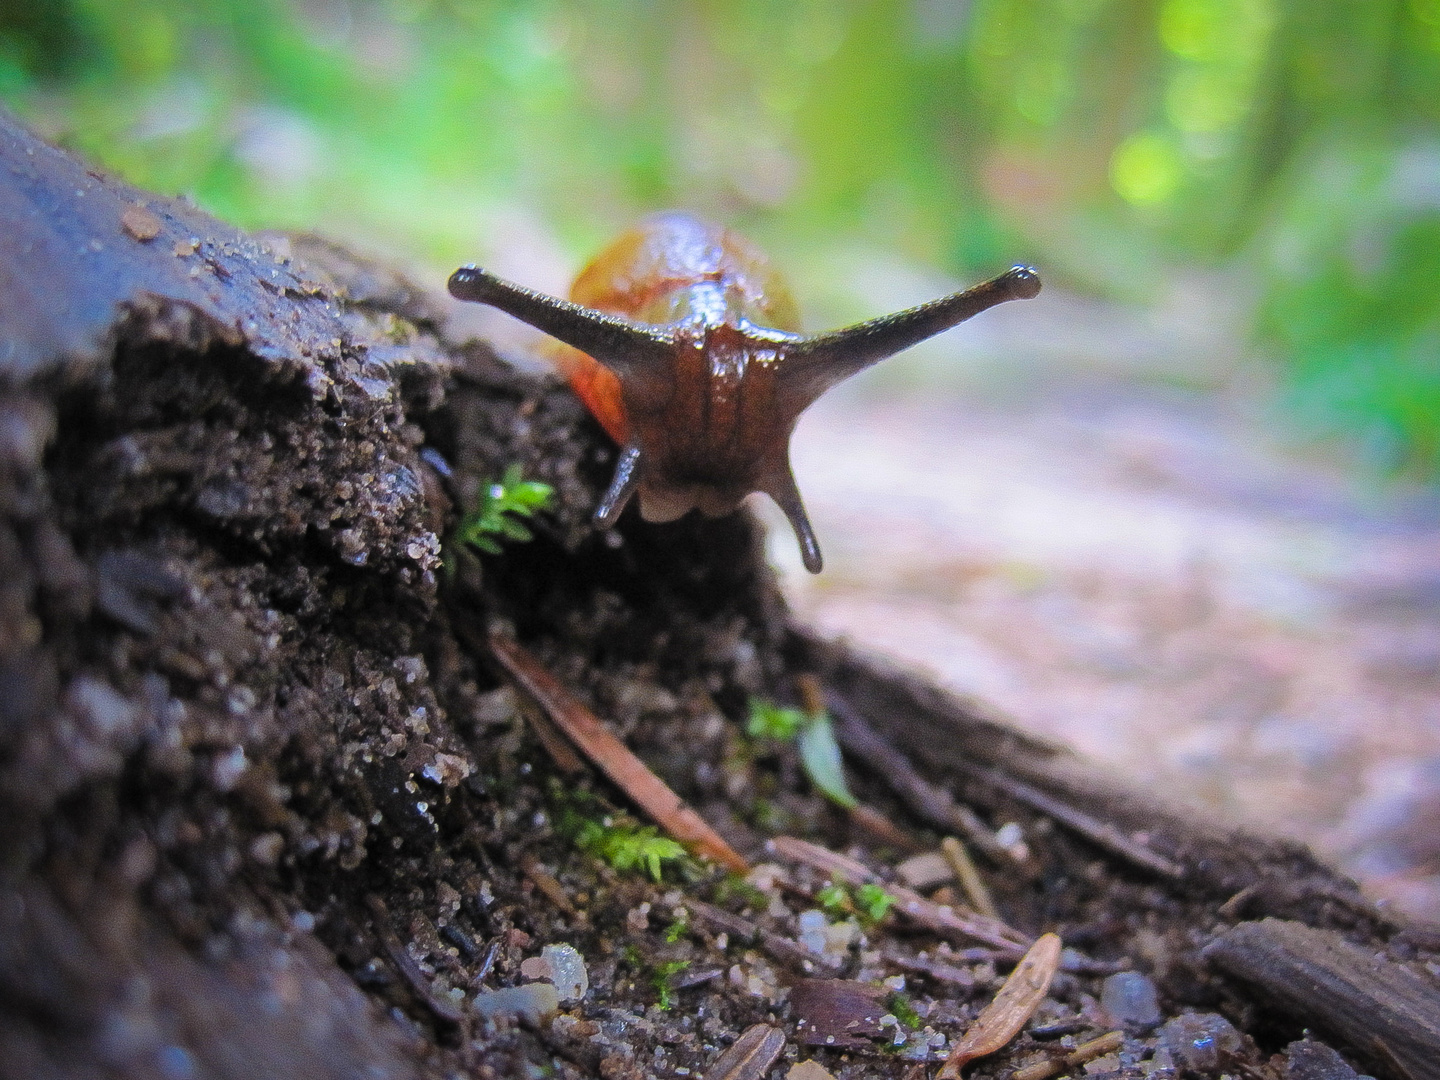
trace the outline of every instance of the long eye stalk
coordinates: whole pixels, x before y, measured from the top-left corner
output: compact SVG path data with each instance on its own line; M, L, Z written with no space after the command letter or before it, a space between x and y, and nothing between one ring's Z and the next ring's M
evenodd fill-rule
M674 336L667 329L598 311L506 281L478 267L465 266L452 273L448 285L450 293L458 299L488 304L586 353L619 374L643 366L666 363L675 343Z
M969 289L896 313L863 322L837 331L806 336L787 350L785 376L788 388L799 392L807 404L833 385L875 363L942 332L998 304L1011 300L1032 298L1040 292L1041 281L1032 267L1016 266L1005 273Z

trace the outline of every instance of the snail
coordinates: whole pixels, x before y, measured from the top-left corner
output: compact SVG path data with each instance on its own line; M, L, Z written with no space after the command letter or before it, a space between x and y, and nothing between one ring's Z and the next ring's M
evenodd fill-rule
M913 308L825 334L801 335L795 304L782 279L759 250L739 235L682 214L660 215L621 235L578 276L568 301L512 284L470 264L455 271L447 285L453 297L492 305L568 345L558 365L589 410L621 448L612 482L593 515L598 527L609 528L636 494L643 518L658 522L675 520L695 508L712 518L733 512L750 492L766 492L783 511L795 532L806 569L817 574L823 566L821 553L790 468L789 438L799 416L820 394L849 376L1002 302L1038 295L1041 281L1031 267L1018 266L980 285Z

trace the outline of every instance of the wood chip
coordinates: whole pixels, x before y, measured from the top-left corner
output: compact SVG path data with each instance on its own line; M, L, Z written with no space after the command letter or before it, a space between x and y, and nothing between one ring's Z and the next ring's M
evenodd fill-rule
M1433 980L1348 941L1335 932L1292 921L1268 918L1261 921L1241 923L1206 946L1202 955L1214 966L1262 989L1265 1000L1305 1025L1328 1032L1383 1061L1392 1061L1415 1078L1436 1077L1440 1053L1440 995Z
M715 1062L705 1074L703 1080L761 1080L767 1073L785 1046L785 1035L779 1028L761 1023L748 1028Z
M961 1038L937 1075L935 1080L958 1080L963 1066L976 1059L993 1053L1005 1046L1018 1034L1043 1001L1059 965L1062 943L1058 935L1047 933L1039 938L1022 959L991 1002Z
M887 1012L883 1004L887 991L872 984L842 979L800 979L792 986L790 1000L792 1013L796 1018L796 1032L804 1044L849 1049L867 1048L886 1033L879 1020Z
M142 205L134 204L125 208L121 215L121 225L125 232L134 239L143 243L155 239L161 231L162 223L154 213Z
M488 639L493 655L521 690L529 694L573 743L667 833L696 853L741 874L749 870L748 862L732 848L692 809L601 723L599 719L555 679L532 654L513 641L494 634Z

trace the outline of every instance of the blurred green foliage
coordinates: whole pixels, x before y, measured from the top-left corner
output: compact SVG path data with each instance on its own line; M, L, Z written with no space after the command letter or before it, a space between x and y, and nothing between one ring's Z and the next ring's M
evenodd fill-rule
M1256 292L1255 331L1287 363L1295 402L1317 425L1358 430L1379 459L1432 476L1440 471L1440 0L698 0L689 4L625 0L0 0L0 95L34 123L150 188L187 192L216 213L246 225L319 228L365 238L443 265L476 257L478 242L518 214L538 217L581 256L644 211L682 205L788 246L844 235L961 272L1029 258L1070 286L1134 296L1178 263L1221 265Z

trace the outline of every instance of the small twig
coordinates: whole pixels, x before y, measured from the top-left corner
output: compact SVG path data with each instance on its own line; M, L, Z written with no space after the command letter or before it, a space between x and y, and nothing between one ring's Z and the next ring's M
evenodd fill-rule
M575 775L586 768L583 760L558 726L550 717L543 706L529 696L518 694L518 710L551 759L558 771L567 776ZM489 642L468 614L457 614L453 621L457 634L472 649L482 653L490 648Z
M936 933L961 936L993 946L1012 956L1018 956L1031 942L1027 936L997 919L935 903L906 887L885 880L859 862L820 846L794 837L780 836L767 842L767 848L778 856L808 865L822 872L854 882L880 884L895 900L895 910Z
M1048 1080L1052 1077L1103 1056L1120 1048L1124 1042L1124 1032L1113 1031L1077 1046L1073 1051L1062 1056L1025 1066L1012 1074L1010 1080Z
M879 881L879 877L861 862L817 844L793 836L781 835L770 839L766 844L767 850L783 858L809 866L825 874L855 883Z
M998 920L945 905L938 904L905 887L887 883L884 887L896 900L895 909L919 924L937 933L955 935L985 943L998 949L1004 957L1013 958L1019 955L1032 940L1020 931Z
M756 941L760 932L756 924L745 918L691 897L685 897L684 902L687 909L700 920L726 934L734 937L747 944Z
M684 903L694 916L747 944L756 944L773 960L807 973L818 967L833 971L842 967L842 960L837 957L813 952L796 941L763 929L747 919L693 898L686 898Z
M479 957L479 948L467 934L454 924L447 922L439 926L438 931L441 937L456 947L467 961L473 961Z
M859 803L847 809L852 824L870 836L872 841L889 846L901 852L913 854L924 850L923 845L912 835L908 833L877 809L864 803Z
M426 977L391 927L388 909L379 897L370 894L366 900L372 911L376 932L390 959L417 997L437 1019L457 1024L463 1020L463 1013L454 1001L437 994Z
M1254 883L1241 889L1224 902L1217 910L1218 914L1225 919L1239 919L1242 915L1246 906L1259 893L1259 886Z
M961 1069L971 1061L995 1052L1010 1042L1030 1019L1043 1001L1059 965L1063 944L1057 935L1048 932L1037 940L1004 983L993 1000L959 1039L945 1063L936 1075L936 1080L959 1080Z
M926 957L907 956L894 950L882 950L881 957L884 962L903 971L923 974L931 978L967 989L973 989L976 982L974 974L966 969Z
M981 914L991 918L999 918L994 902L964 844L956 837L945 837L941 844L942 851L954 872L972 907Z
M1031 785L993 769L983 769L961 763L959 767L995 787L1011 797L1037 811L1050 817L1102 847L1141 867L1171 879L1181 879L1184 875L1184 868L1129 836L1111 823L1105 822Z
M522 696L519 702L519 712L526 721L559 772L567 776L574 776L584 771L586 767L584 761L556 723L552 721L542 706L533 700Z
M902 801L920 818L942 829L961 833L979 850L995 861L1007 863L1019 862L1011 850L997 840L994 832L986 827L972 811L956 802L949 793L925 780L904 753L897 749L851 709L831 697L831 711L835 719L835 733L842 747L856 763L877 773Z
M533 854L525 853L521 860L521 870L525 877L530 880L541 893L563 912L572 917L580 916L579 912L558 880L543 867Z
M517 643L494 634L488 639L492 653L518 687L533 697L579 750L615 783L665 831L692 850L732 870L744 873L750 865L678 796L545 669L535 657Z
M472 979L472 985L479 988L492 969L499 952L501 943L498 937L491 942Z
M812 715L820 713L825 711L825 700L822 685L817 675L807 672L797 675L795 680L801 699L804 710Z

